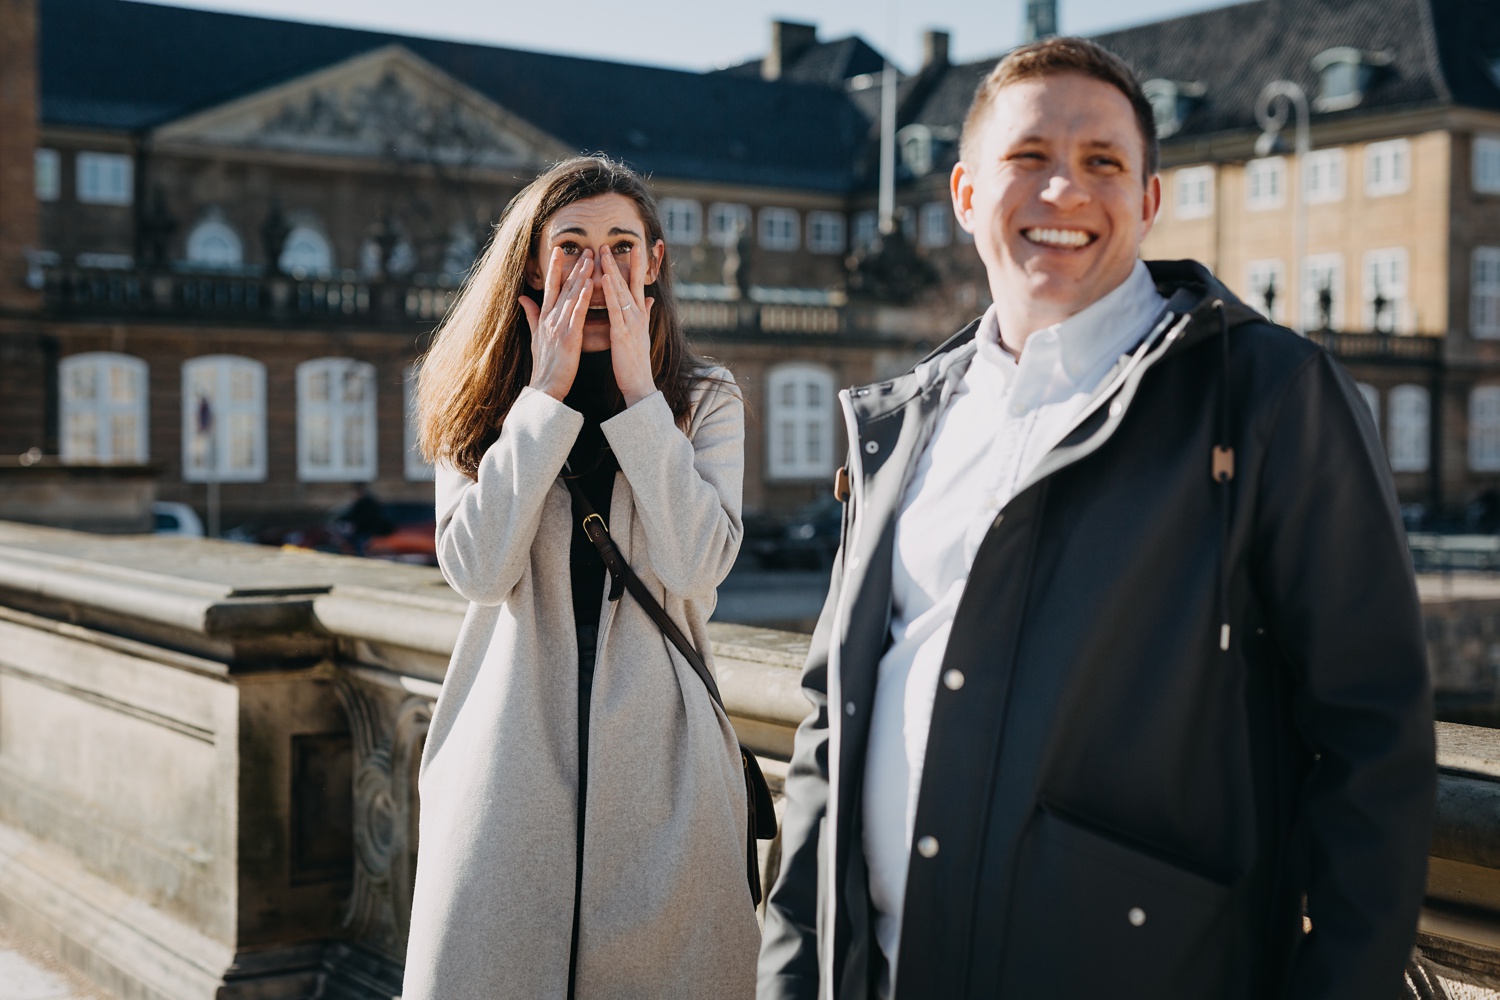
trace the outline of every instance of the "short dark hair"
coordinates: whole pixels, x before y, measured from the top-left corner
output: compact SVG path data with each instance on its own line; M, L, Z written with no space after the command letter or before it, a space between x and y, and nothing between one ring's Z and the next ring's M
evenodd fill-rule
M1146 178L1157 173L1159 166L1159 148L1152 108L1133 72L1121 58L1091 40L1068 35L1042 39L1020 47L1007 54L979 84L963 125L960 156L966 163L972 163L986 114L999 91L1006 86L1025 80L1072 73L1097 79L1118 89L1131 104L1144 145Z

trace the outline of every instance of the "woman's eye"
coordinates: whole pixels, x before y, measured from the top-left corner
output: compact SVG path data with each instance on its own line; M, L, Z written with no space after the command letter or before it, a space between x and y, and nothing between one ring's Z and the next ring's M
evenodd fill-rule
M631 252L633 248L633 244L627 243L616 244L614 248L614 253L618 255L621 254L627 254Z
M575 255L581 252L579 245L573 242L568 242L561 245L561 249L565 255Z

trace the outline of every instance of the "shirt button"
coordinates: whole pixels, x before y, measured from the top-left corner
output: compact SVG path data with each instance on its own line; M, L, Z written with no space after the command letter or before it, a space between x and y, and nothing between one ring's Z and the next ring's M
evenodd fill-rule
M1141 907L1133 907L1128 911L1127 918L1130 924L1135 927L1141 927L1146 921L1146 913Z
M872 455L879 451L879 445L877 441L867 441L864 447L865 452Z
M930 859L936 856L939 851L939 844L936 838L929 835L920 838L917 842L916 847L919 854L924 858Z
M965 681L965 677L963 673L956 669L950 669L944 673L942 679L945 686L950 690L956 691L963 687Z
M846 702L845 709L846 715L853 717L856 712L856 704L852 701Z

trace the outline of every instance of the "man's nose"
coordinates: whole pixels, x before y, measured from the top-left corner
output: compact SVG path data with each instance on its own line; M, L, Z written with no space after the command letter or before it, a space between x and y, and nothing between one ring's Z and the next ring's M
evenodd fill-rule
M1079 184L1071 171L1061 167L1053 172L1041 194L1042 201L1061 209L1069 209L1077 207L1087 201L1089 196L1084 187Z

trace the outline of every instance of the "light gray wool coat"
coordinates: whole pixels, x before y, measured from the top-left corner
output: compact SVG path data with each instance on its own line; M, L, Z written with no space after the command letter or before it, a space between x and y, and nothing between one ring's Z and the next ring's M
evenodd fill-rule
M436 490L438 559L449 584L471 602L431 722L421 766L419 851L403 1000L560 1000L566 996L574 899L578 767L577 648L570 584L571 498L557 478L584 421L582 415L542 392L526 389L477 469L477 480L440 467ZM699 678L630 594L609 603L602 578L599 649L592 692L576 997L580 998L752 999L760 936L745 873L746 802L736 735ZM609 528L629 563L707 660L711 652L705 626L742 536L743 406L736 388L707 381L698 386L686 435L658 392L601 425L621 467L613 487Z

